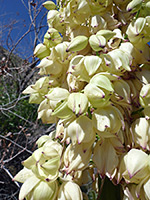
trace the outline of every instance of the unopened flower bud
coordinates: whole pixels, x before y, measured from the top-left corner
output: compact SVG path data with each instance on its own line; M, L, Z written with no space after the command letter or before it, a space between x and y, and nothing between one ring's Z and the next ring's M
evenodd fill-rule
M74 38L73 39L67 48L66 51L69 52L69 51L74 52L79 51L83 49L87 46L88 42L88 38L86 36L80 35L81 36L77 36Z
M44 58L45 58L45 57L50 55L50 49L45 46L45 45L41 43L39 44L35 47L34 54L34 56L38 57L40 60Z
M42 4L47 10L54 10L56 7L55 3L52 1L47 1Z
M132 12L133 13L138 11L141 7L143 1L141 0L132 0L127 6L126 10L129 12Z
M116 33L110 30L102 30L98 31L96 35L100 35L104 37L106 40L107 41L111 39L112 37L116 35Z
M106 45L106 41L105 37L104 37L100 35L92 35L91 37L90 35L89 42L89 43L91 47L94 51L98 51L102 50L105 46Z

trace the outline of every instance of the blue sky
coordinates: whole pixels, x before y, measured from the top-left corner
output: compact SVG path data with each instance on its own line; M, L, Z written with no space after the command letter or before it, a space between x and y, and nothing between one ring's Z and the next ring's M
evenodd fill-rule
M11 49L11 44L14 43L14 45L17 41L28 29L31 21L30 20L27 7L28 7L28 0L0 0L0 45L1 45L7 49L8 49L9 46ZM33 55L33 44L35 36L33 29L33 25L31 31L26 37L23 38L23 39L19 44L13 53L17 54L23 58L28 58ZM38 43L43 41L43 36L45 33L47 29L46 16L43 18L42 25L46 27L41 29L41 31L39 35L39 38ZM37 25L42 17L46 10L45 8L42 8L41 13L38 17L37 20ZM39 4L40 5L47 0L30 0L30 2L34 2ZM10 37L8 37L8 36L10 32ZM54 2L57 0L53 0Z
M0 0L0 45L1 45L7 49L8 49L9 46L11 48L12 41L15 44L18 40L28 29L31 21L28 12L28 0ZM19 55L23 58L27 58L32 55L33 49L33 45L32 45L34 41L35 35L34 36L33 25L31 31L32 32L25 37L23 39L19 44L16 49L15 53ZM42 27L38 43L39 42L42 42L43 36L47 29L46 17L45 15L42 22L42 26L46 26L43 29ZM42 8L41 12L38 17L36 22L38 26L38 24L46 10L45 8ZM39 6L44 2L46 1L44 0L34 0L33 2L39 4ZM31 9L35 7L31 5ZM8 37L8 36L10 32L10 37ZM30 2L32 3L32 0Z

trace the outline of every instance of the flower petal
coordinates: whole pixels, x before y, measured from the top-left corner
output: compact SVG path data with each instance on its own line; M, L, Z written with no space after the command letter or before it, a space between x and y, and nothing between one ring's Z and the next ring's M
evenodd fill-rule
M31 177L25 181L20 190L19 196L19 200L23 200L31 191L40 181L40 179L39 179L35 176L33 176Z

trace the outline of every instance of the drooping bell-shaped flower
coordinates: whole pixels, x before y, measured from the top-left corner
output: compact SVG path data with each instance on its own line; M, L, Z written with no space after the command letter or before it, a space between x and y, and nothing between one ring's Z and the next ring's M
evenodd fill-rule
M102 63L102 59L97 56L91 56L93 55L89 56L85 56L84 60L84 64L86 71L87 71L89 76L91 76L95 74L99 68L101 63Z
M89 83L89 85L88 83L84 89L84 93L87 97L92 106L97 108L100 107L107 106L105 105L109 104L110 94L111 93L106 90L103 90L94 84Z
M136 183L138 184L148 176L149 176L149 170L147 166L148 158L148 154L147 154L141 150L132 148L123 158L120 165L119 171L122 175L126 182L131 183Z
M39 74L42 75L46 75L44 74L48 75L59 76L61 73L63 69L62 68L61 62L60 64L58 61L54 61L49 58L50 57L46 57L44 58L43 58L37 67L40 68Z
M130 23L126 32L131 43L133 43L135 46L140 48L139 45L145 44L149 42L150 38L149 33L150 27L149 16L147 17L140 17Z
M61 119L67 119L72 117L75 116L73 112L72 111L68 106L67 100L65 100L65 101L57 103L56 107L55 108L52 113L52 116L57 117Z
M118 48L122 40L123 42L124 39L122 35L122 33L120 29L115 29L114 28L113 33L115 33L113 37L109 39L111 40L108 41L108 46L113 49L114 49Z
M67 52L66 51L67 48L69 44L69 42L63 42L55 46L55 49L57 54L57 58L61 63L62 64L68 64L68 58L69 56Z
M130 59L130 66L131 66L135 67L137 64L137 63L141 64L146 62L146 60L143 54L144 53L140 53L142 52L140 51L130 42L124 42L126 43L121 43L120 47L118 48L121 50L125 52L126 52Z
M40 137L36 142L36 143L38 146L38 148L42 147L45 143L51 139L49 135L44 135Z
M108 77L107 79L107 75L105 76L104 74L100 73L97 74L91 78L90 83L95 85L105 90L112 92L114 91L113 86L109 79Z
M123 122L124 120L122 115L120 111L114 106L110 105L103 108L100 108L96 109L93 113L92 119L93 123L93 125L98 134L104 137L105 137L105 132L108 132L113 134L118 132L122 127L123 129ZM107 138L107 133L106 136Z
M70 138L72 142L72 144L74 144L79 143L77 144L84 143L88 143L88 141L90 145L91 141L93 141L93 138L95 138L95 133L93 129L92 122L93 121L86 116L82 115L76 119L67 126L65 126L64 131L64 136L63 140L69 137L70 137Z
M104 54L104 56L105 64L104 69L109 71L111 73L118 75L120 75L126 71L131 71L130 64L132 58L131 55L130 55L124 51L119 49L116 49L109 52L110 53Z
M96 146L94 148L94 152L92 160L93 160L100 173L101 176L104 177L106 175L112 179L115 174L115 170L118 165L119 161L119 158L116 150L114 145L115 145L115 143L111 143L111 139L109 137L108 139L104 139L97 142ZM118 144L116 142L117 146ZM122 147L124 146L122 145L121 145ZM115 140L117 141L117 139Z
M89 82L91 77L95 74L99 72L100 70L101 62L102 64L102 59L97 56L92 55L90 56L84 56L86 57L79 55L77 56L76 56L71 60L70 65L68 71L68 73L70 73L75 76L79 80Z
M52 140L50 136L46 135L44 135L40 137L36 142L36 143L38 146L38 148L45 146L48 147L53 147L58 153L61 158L62 152L62 146L57 142Z
M87 166L91 158L92 152L92 144L94 143L95 137L94 140L89 143L91 144L87 143L75 144L76 145L70 144L69 144L64 153L63 158L64 165L65 165L64 169L68 175L70 173L73 171L76 171L85 169Z
M39 44L35 47L34 53L34 57L35 55L37 57L41 60L47 56L51 55L50 54L50 49L45 46L47 45L45 45L41 43Z
M131 94L130 87L127 82L121 79L120 80L114 81L113 86L114 88L114 92L111 97L111 100L116 103L123 106L128 108L131 109L130 106L131 108Z
M19 195L19 200L23 200L25 198L28 200L32 199L41 200L55 200L58 190L58 185L57 181L52 182L41 180L40 178L36 177L34 173L32 173L32 171L24 167L13 179L15 181L17 181L23 183L23 184L21 187Z
M92 31L91 29L92 34L98 33L96 32L99 30L106 29L106 25L107 27L106 23L107 24L105 20L104 20L102 16L98 15L96 15L92 17L91 20L91 27Z
M131 128L132 134L133 132L134 142L136 147L140 147L144 150L150 150L150 144L149 146L150 140L150 121L145 118L139 118L135 120L132 125Z
M70 96L70 94L67 89L56 87L58 88L55 88L51 89L47 95L45 96L49 101L53 103L54 107L52 108L53 110L51 114L52 116L61 118L65 118L69 117L75 113L72 112L71 105L69 108L68 102L72 100L69 100ZM74 98L73 100L75 100Z
M88 99L86 95L82 93L71 93L68 98L67 103L68 107L72 110L73 114L74 112L76 116L77 114L77 116L82 114L86 112L88 107Z
M69 114L71 113L71 111L67 106L67 105L66 101L69 95L69 93L67 89L56 87L57 88L52 88L45 97L47 98L47 105L45 109L50 109L51 109L51 117L59 117L64 115L64 117ZM41 110L41 107L38 109ZM50 107L48 108L48 104ZM60 114L61 112L61 116Z
M84 81L80 81L78 77L74 75L70 72L67 74L67 82L69 89L69 91L75 92L79 92L80 91L84 88L85 82Z
M62 39L59 33L56 29L52 28L51 29L50 27L44 36L44 43L43 41L44 45L46 45L47 48L50 48L57 45L58 44L62 42Z
M60 12L61 11L55 10L50 10L47 15L47 22L49 27L52 28L56 29L58 32L59 33L63 34L64 32L65 26L64 21Z
M41 179L48 181L53 181L57 179L58 175L58 171L60 163L60 155L59 155L57 150L51 146L44 145L44 146L34 151L32 155L24 161L23 162L22 164L27 168L31 170L35 175L36 176Z
M113 87L111 81L103 74L99 73L95 75L91 78L90 83L86 85L84 89L84 93L87 97L93 107L102 107L108 104L110 98L112 93L114 92Z
M43 123L49 124L50 123L55 123L55 117L52 116L53 109L55 108L58 102L56 101L49 101L48 99L44 99L46 100L43 100L40 104L38 108L38 119L41 119Z
M60 187L58 192L58 196L57 199L60 200L83 200L82 192L81 192L80 188L77 184L72 181L64 181Z
M70 62L69 69L68 68L68 73L72 74L71 75L75 76L76 79L80 81L84 81L88 82L89 81L89 77L88 73L85 68L84 63L84 56L82 55L76 55L75 58L74 56Z
M23 92L23 94L30 94L30 96L29 103L33 103L40 104L44 99L45 94L49 91L49 77L45 76L46 77L43 77L36 81L37 82L33 85L28 86Z
M57 88L52 88L45 97L50 100L53 101L57 101L57 102L67 99L69 97L69 93L67 89L56 87Z

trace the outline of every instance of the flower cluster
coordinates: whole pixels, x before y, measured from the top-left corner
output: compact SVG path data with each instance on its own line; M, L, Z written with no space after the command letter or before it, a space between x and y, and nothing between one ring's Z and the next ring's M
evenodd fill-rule
M150 48L148 44L150 40L150 1L144 0L58 0L56 5L51 1L46 1L43 5L48 11L47 17L48 29L44 37L43 43L37 45L33 54L41 60L38 66L39 70L39 74L43 76L33 85L28 86L23 93L30 94L29 102L39 104L38 111L38 119L41 119L43 123L49 124L56 123L56 131L49 136L43 136L37 141L38 149L26 160L23 163L24 168L13 179L23 183L20 192L19 199L50 200L77 200L84 199L79 186L83 185L92 179L95 192L99 191L97 177L93 180L91 177L96 174L95 169L103 180L107 176L113 183L121 185L124 195L123 199L139 199L146 200L150 199L150 88ZM86 193L84 198L87 199Z

